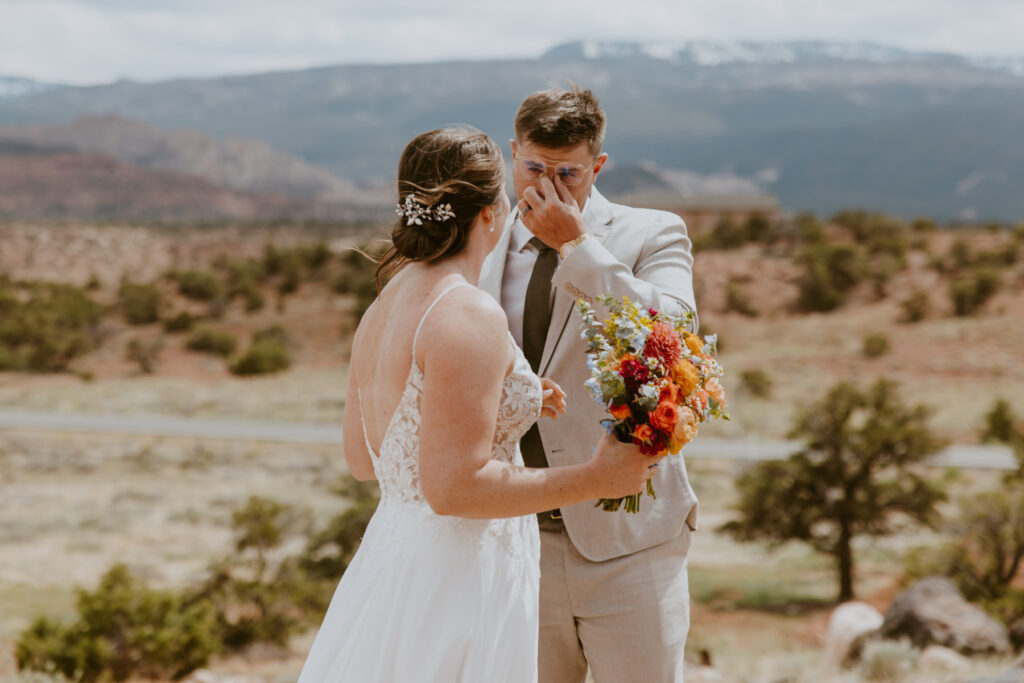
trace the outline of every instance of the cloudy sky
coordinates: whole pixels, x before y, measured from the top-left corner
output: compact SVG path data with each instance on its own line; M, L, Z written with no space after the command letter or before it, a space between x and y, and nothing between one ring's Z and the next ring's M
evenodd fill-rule
M186 76L206 76L346 63L381 63L536 56L555 44L580 39L656 41L707 40L789 40L870 41L902 47L985 56L1024 56L1024 0L519 0L515 3L461 0L159 0L0 0L0 75L23 76L50 82L88 84L126 78L147 81Z

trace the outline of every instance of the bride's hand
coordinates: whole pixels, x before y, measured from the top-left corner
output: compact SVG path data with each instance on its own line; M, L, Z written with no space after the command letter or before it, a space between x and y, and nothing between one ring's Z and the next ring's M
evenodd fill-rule
M642 454L636 445L619 442L613 435L605 434L599 443L590 462L595 478L596 498L620 498L643 492L647 481L654 476L657 462L664 456L650 456Z
M543 394L543 400L541 416L557 419L559 415L564 414L566 410L565 393L558 384L549 378L543 377L540 378Z

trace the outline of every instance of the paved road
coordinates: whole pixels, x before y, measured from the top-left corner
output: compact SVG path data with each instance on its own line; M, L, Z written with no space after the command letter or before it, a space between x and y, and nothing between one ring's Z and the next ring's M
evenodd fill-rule
M313 444L341 445L342 431L340 425L309 424L304 423L168 417L155 415L96 415L35 412L11 409L0 409L0 429L51 432L139 435ZM686 457L754 461L782 459L799 449L801 443L794 441L739 440L704 437L686 447ZM951 446L932 458L931 464L951 467L1004 470L1016 469L1017 463L1010 448L999 446Z

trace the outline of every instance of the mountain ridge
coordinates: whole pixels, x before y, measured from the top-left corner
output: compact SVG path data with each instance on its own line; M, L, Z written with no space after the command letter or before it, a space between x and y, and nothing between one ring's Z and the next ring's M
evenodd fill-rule
M652 165L705 176L728 175L751 181L789 208L826 213L857 206L908 216L927 215L941 220L974 215L980 219L1020 220L1024 215L1024 160L1011 142L1019 137L1019 112L1024 110L1024 78L1013 73L1014 58L997 68L955 55L881 50L872 62L872 48L810 42L790 60L767 63L720 47L718 56L705 44L697 59L674 59L667 47L651 56L636 46L633 53L587 58L585 42L559 45L536 59L468 61L427 64L331 66L284 72L146 84L124 82L87 88L60 88L0 102L0 126L57 123L88 115L119 114L163 129L190 128L219 140L234 137L253 139L358 185L389 183L404 143L423 130L457 122L470 122L507 147L514 111L526 93L571 80L596 90L609 117L605 149L622 166Z

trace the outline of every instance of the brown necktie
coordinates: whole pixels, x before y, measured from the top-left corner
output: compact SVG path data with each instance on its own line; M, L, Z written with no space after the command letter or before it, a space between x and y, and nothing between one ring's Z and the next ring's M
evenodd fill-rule
M542 242L538 237L532 237L530 242L539 252L528 285L525 298L523 314L523 346L524 354L534 372L538 372L551 317L551 281L557 266L558 256L556 251Z
M538 251L538 256L528 285L524 303L523 318L523 346L524 354L534 372L538 372L551 317L551 281L558 264L558 253L535 236L529 241ZM520 445L524 463L528 467L548 467L544 448L537 424L535 422L521 440ZM541 524L546 526L559 523L560 516L553 517L549 512L538 514Z

